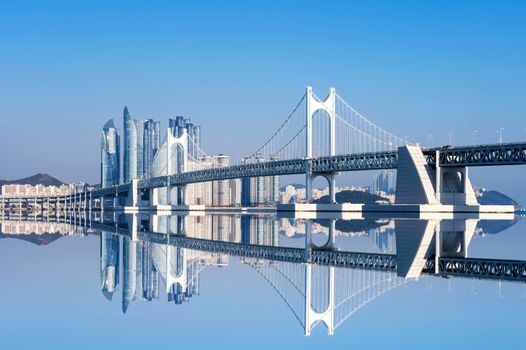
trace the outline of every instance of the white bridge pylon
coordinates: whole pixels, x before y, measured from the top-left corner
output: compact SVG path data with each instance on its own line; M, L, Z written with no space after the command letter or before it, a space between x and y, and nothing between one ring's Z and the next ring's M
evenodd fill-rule
M333 266L328 267L329 271L327 296L328 302L326 308L319 312L314 309L312 303L312 264L306 264L305 269L305 313L305 335L310 335L311 329L320 321L326 325L329 335L333 335L335 327L334 318L335 299L334 270Z
M313 120L320 110L327 113L329 120L329 130L328 137L329 155L332 156L336 155L336 92L335 88L329 88L329 94L323 102L315 96L311 86L306 86L306 155L307 159L312 159L313 155ZM307 203L312 203L312 183L318 175L311 173L310 163L307 163L306 170L306 187ZM329 199L331 203L335 203L335 178L334 174L323 174L322 176L327 180L329 187Z
M378 297L399 286L412 280L398 277L394 271L384 271L357 269L320 265L308 263L275 262L258 259L245 259L246 263L257 271L270 285L292 312L304 330L304 334L308 336L317 325L322 324L326 326L328 334L332 335L341 324L363 307Z
M336 122L335 118L336 102L336 92L335 88L329 88L329 94L324 101L320 101L314 94L311 86L306 86L306 94L307 98L306 101L307 105L306 112L306 155L308 159L312 158L313 119L319 110L324 111L328 114L330 126L329 127L329 155L336 155Z

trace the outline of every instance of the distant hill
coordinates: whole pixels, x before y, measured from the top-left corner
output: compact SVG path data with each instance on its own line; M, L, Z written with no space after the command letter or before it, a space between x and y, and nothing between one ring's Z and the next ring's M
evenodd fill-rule
M482 195L477 197L479 204L484 205L512 205L516 208L519 208L519 204L514 200L508 196L500 192L492 190L482 192Z
M335 227L338 231L351 233L354 232L359 232L366 231L378 228L387 224L389 222L385 222L368 219L352 220L343 220L339 219L341 220L336 220ZM326 227L330 226L328 220L319 219L321 220L314 220L322 226Z
M58 233L51 233L37 234L33 233L31 234L0 234L0 239L11 238L18 239L32 243L38 245L47 245L52 242L64 236Z
M359 191L353 191L345 190L347 191L336 192L336 203L346 203L369 204L373 204L377 201L385 201L389 202L389 200L383 197L373 194L367 192ZM322 197L315 201L315 203L329 203L329 195Z
M64 183L48 174L39 173L39 174L24 178L15 180L4 180L0 179L0 187L5 184L25 184L34 185L41 184L47 186L59 186Z
M508 229L510 227L517 223L517 222L516 218L515 220L482 220L477 223L477 226L483 233L488 234L496 234Z

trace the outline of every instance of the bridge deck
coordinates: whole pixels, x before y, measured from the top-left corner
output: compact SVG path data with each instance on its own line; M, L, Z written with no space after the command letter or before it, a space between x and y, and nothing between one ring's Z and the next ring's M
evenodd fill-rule
M304 174L307 168L314 173L326 173L371 170L396 169L398 157L397 151L366 153L330 156L311 159L297 159L266 162L200 170L140 180L137 188L144 190L169 186L177 186L194 183L249 177L287 175ZM499 144L455 147L428 148L422 150L429 165L435 165L437 150L439 153L439 163L441 167L460 167L514 165L521 165L526 164L526 143ZM93 198L118 195L130 191L130 183L116 186L89 191L88 194ZM77 193L80 198L86 193Z
M189 249L258 259L296 263L310 263L340 267L384 271L397 271L397 256L390 254L367 253L343 251L315 250L307 250L299 248L253 245L249 244L193 238L180 235L171 235L146 231L141 231L137 233L139 239L161 244L168 244ZM526 282L526 261L468 258L439 258L439 276L448 277L459 277ZM129 229L96 223L92 223L92 228L103 231L129 236ZM435 258L427 260L423 272L424 274L435 275Z

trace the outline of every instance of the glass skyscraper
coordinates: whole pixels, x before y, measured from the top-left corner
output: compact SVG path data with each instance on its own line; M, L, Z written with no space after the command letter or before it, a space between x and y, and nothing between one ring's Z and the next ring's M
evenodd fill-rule
M111 233L101 232L100 244L100 269L101 289L104 296L109 300L111 300L114 292L115 292L119 282L119 247L120 241L119 236Z
M125 107L123 112L124 134L124 151L123 174L123 179L124 183L129 183L131 179L141 177L144 172L144 123L140 120L132 119L127 107Z
M246 206L275 205L279 202L279 191L280 177L276 174L276 176L243 178L242 181L242 192L241 197L242 205ZM243 159L243 164L251 164L260 163L265 161L264 156L257 154L254 156L248 157ZM272 161L278 160L275 158L271 158Z
M157 122L151 119L149 119L144 122L144 140L143 144L144 148L144 163L143 165L144 173L148 173L151 169L155 155L160 147L160 122Z
M175 116L177 117L173 119L169 119L169 128L171 128L174 137L179 137L183 134L183 130L185 127L185 120L183 116Z
M201 125L195 125L189 120L191 119L186 119L182 116L175 116L177 117L169 120L169 126L172 130L174 137L181 137L185 128L189 137L188 150L188 156L195 160L199 157L199 150L201 146Z
M129 112L127 107L125 106L123 113L124 133L124 150L123 173L123 180L125 184L131 181L131 179L137 177L137 134L135 124Z
M136 127L137 139L137 177L141 178L144 173L144 122L141 120L134 119L135 129Z
M120 180L120 137L119 130L115 128L112 118L105 123L102 131L101 146L101 187L108 187L118 185Z

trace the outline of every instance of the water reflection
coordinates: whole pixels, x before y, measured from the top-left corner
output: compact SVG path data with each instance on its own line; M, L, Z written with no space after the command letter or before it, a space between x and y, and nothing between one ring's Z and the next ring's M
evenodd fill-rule
M301 325L307 335L318 325L324 323L330 335L346 320L367 304L393 289L426 276L457 278L465 277L503 281L526 281L526 262L469 257L469 247L474 238L499 233L517 222L513 217L492 217L490 221L472 217L436 217L425 219L403 218L359 218L348 220L332 218L280 218L270 214L251 215L199 214L170 215L106 213L101 217L84 215L66 218L18 217L4 217L0 227L1 237L13 237L44 245L36 236L53 235L54 239L71 234L92 234L100 236L100 273L101 293L110 301L121 285L122 297L122 310L125 314L135 302L160 299L162 295L175 304L185 303L200 293L200 275L207 267L226 267L232 256L251 268L263 278L281 298ZM370 246L358 250L352 243L355 237L370 237Z

